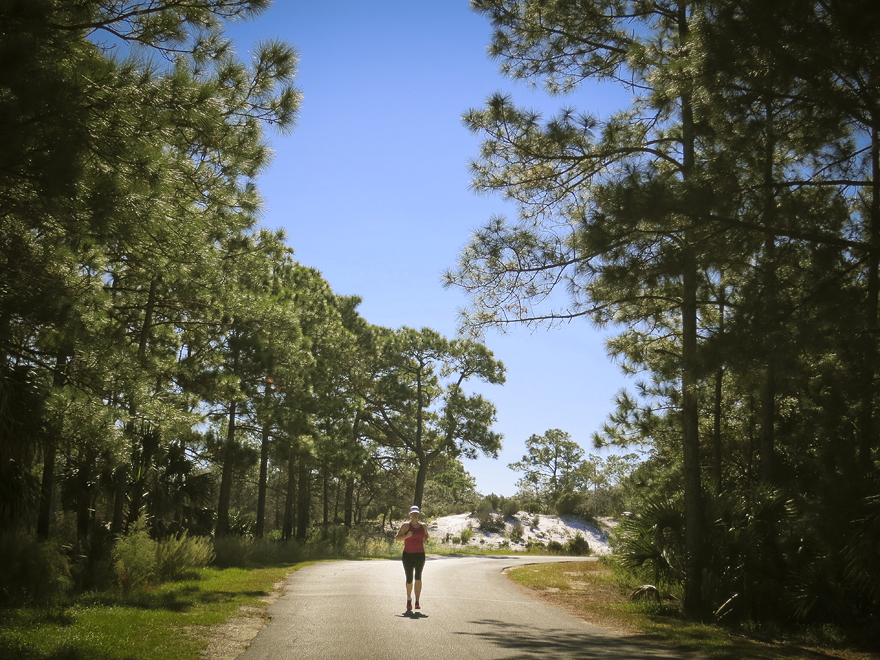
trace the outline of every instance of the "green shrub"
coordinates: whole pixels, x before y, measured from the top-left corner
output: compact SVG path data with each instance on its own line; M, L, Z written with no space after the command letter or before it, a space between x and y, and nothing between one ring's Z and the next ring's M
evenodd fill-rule
M591 549L587 540L578 532L575 537L569 540L564 547L564 552L570 555L581 556L590 555Z
M563 545L559 542L554 540L550 540L547 545L547 551L553 554L563 554L564 550Z
M67 589L71 585L69 562L58 546L49 542L40 542L21 534L0 535L0 564L3 568L0 572L0 605L20 605L50 601Z
M349 531L347 527L340 525L327 525L329 526L318 525L310 528L307 535L306 546L306 552L310 554L323 557L340 556L345 555Z
M493 493L491 493L483 498L478 505L478 509L482 505L487 505L489 509L498 509L503 498Z
M501 512L507 517L514 517L521 509L521 505L518 499L514 498L503 498L500 504Z
M568 492L561 495L557 500L555 504L555 509L558 515L573 515L584 502L584 497L580 494Z
M182 535L165 539L157 543L156 549L157 569L157 575L160 581L169 581L182 579L197 569L210 565L215 558L215 554L210 537L189 537L185 531Z
M303 556L299 545L292 538L285 541L278 541L267 538L255 539L250 537L232 536L219 538L214 538L212 543L215 555L213 565L222 568L245 568L253 566L272 565L287 563L292 563Z
M468 544L473 536L473 529L467 528L462 530L459 538L462 544Z
M393 545L393 540L388 538L388 534L377 526L367 525L360 525L349 529L347 535L344 548L344 555L354 557L386 557L391 556L397 552Z
M505 528L504 519L499 515L494 513L491 503L487 498L480 503L475 511L475 515L478 521L479 529L486 532L500 532Z
M112 552L112 559L118 583L127 594L133 587L151 584L158 582L157 542L150 537L146 529L145 518L142 517L133 527L129 533L118 540Z
M538 552L547 550L547 546L543 543L537 540L529 539L526 544L526 552Z
M625 509L625 498L622 490L618 488L613 489L601 489L590 493L585 496L584 500L577 508L574 513L579 517L587 521L594 520L598 517L607 516L616 516L621 514Z
M522 540L523 536L523 527L520 521L516 520L512 525L512 529L509 535L510 540L514 542L518 542Z

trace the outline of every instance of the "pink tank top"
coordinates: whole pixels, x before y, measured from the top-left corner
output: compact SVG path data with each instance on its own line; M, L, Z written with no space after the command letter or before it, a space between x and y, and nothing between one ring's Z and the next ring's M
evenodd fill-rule
M404 539L404 552L425 552L424 545L424 541L426 534L426 526L422 524L415 528L410 522L409 532L410 531L414 534L408 538Z

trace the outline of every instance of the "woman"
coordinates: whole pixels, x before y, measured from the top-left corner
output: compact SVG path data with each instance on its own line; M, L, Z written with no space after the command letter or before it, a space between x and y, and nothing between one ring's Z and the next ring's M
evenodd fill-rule
M419 601L422 585L422 572L425 562L425 555L424 542L428 537L427 526L419 521L420 510L418 506L412 506L410 510L410 521L402 524L395 538L395 541L404 541L402 560L406 576L407 612L413 609L412 599L413 585L415 588L415 609L420 609Z

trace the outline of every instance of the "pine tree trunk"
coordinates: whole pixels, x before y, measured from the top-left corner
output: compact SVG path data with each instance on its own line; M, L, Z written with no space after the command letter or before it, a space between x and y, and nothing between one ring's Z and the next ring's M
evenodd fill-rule
M138 357L141 362L145 357L155 306L156 291L159 275L151 280L147 306L145 310L144 321L141 329L138 352Z
M723 451L721 433L722 411L723 384L724 368L719 367L715 375L715 383L713 419L713 475L715 491L715 497L719 496L723 491Z
M224 449L223 463L217 514L217 521L215 535L219 537L227 536L229 529L229 513L231 498L234 455L232 448L235 441L236 409L236 404L233 400L230 405L227 437Z
M305 456L299 456L299 462L298 479L299 485L297 503L296 539L300 541L305 541L310 523L310 508L311 492L310 473Z
M352 526L353 518L354 488L355 482L353 477L349 477L346 481L345 497L344 502L344 524L347 528Z
M49 539L53 499L55 466L57 451L56 439L52 437L47 437L44 448L44 455L37 525L37 537L44 540ZM53 378L53 387L60 387L64 384L67 361L67 356L62 354L57 357Z
M124 508L127 482L128 480L129 468L129 464L123 464L116 469L114 477L115 481L114 488L114 502L113 517L110 530L112 534L120 535L123 531L124 521Z
M39 539L45 540L49 539L54 489L54 473L57 450L57 446L54 438L47 438L44 450L43 466L37 527L37 535Z
M415 491L414 495L413 504L421 508L428 467L427 457L423 455L419 455L418 458L419 463L416 475Z
M700 467L699 418L697 395L696 361L697 339L697 311L696 294L697 282L696 263L693 245L689 241L685 247L682 316L682 337L683 361L682 384L683 450L684 489L686 558L685 609L693 615L702 611L702 600L701 589L703 560L702 551L702 491Z
M723 451L721 433L723 405L723 389L724 365L718 367L715 376L715 383L713 419L713 475L715 490L715 496L718 497L723 491ZM720 274L718 307L719 319L719 327L718 332L719 338L723 337L725 318L725 300L724 275L723 270Z
M767 366L761 396L761 411L760 456L761 478L762 483L769 485L774 483L775 479L775 406L776 384L776 368L772 357Z
M688 228L684 233L682 261L683 265L682 306L682 416L686 562L685 567L685 610L692 614L699 614L702 610L702 572L703 564L702 539L702 490L700 464L699 417L697 394L698 378L697 344L698 340L697 297L698 277L694 230ZM695 161L695 127L692 104L689 96L685 93L681 98L682 140L683 161L682 166L682 176L685 181L689 180ZM687 8L683 3L678 10L678 28L682 43L687 43L689 30Z
M861 470L867 474L873 469L872 452L875 442L874 415L875 383L877 367L878 315L878 297L880 293L880 231L880 143L875 121L871 130L872 198L870 208L869 230L871 251L868 257L865 353L863 369L861 377L861 398L859 414L859 437L858 457Z
M256 538L262 538L264 534L266 511L267 482L268 464L268 455L270 435L270 428L269 424L263 424L261 431L261 443L260 464L258 488L257 518L256 522L255 533Z
M776 371L777 351L780 347L781 337L776 258L776 238L769 234L765 240L764 257L766 268L764 273L766 297L765 306L771 325L766 348L767 359L761 396L762 413L760 442L761 476L763 484L772 484L775 479L775 429ZM766 192L764 204L764 224L771 227L776 225L776 195L774 185L775 140L774 131L774 113L771 101L765 101L765 129L764 184Z
M292 445L289 452L288 465L288 471L287 490L285 498L283 524L282 535L284 539L288 539L292 537L293 532L296 477L296 455L294 447Z
M325 528L329 523L329 481L326 461L322 466L322 492L323 506L322 515L323 519L322 522Z

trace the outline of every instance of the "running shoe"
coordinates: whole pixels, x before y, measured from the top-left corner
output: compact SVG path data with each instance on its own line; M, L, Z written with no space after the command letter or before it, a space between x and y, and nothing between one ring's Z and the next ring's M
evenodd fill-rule
M407 611L411 611L413 609L412 602L409 600L407 600L407 602L406 607Z
M416 601L415 604L415 608L416 610L420 609L420 605L419 601Z

